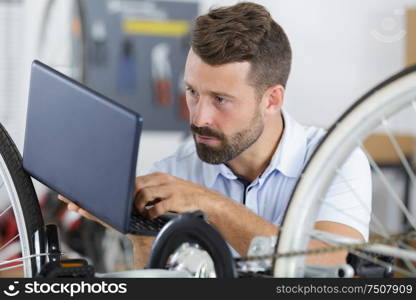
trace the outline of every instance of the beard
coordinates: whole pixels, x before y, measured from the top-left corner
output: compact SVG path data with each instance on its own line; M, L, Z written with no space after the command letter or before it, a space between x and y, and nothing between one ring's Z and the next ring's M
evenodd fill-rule
M235 158L244 151L256 142L262 133L264 128L264 124L258 109L257 109L249 125L244 129L230 136L227 136L221 132L216 131L207 127L197 127L191 123L190 128L193 133L193 137L195 142L197 153L201 160L210 164L218 164L225 163ZM195 137L195 134L218 139L220 143L217 147L212 147L202 143L198 143Z

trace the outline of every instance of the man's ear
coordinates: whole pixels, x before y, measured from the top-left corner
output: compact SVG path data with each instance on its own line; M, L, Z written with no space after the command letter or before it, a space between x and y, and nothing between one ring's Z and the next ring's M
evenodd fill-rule
M283 104L283 102L285 91L284 87L281 85L275 85L268 88L263 95L262 100L263 105L265 114L266 113L274 114L276 113L280 113L281 107Z

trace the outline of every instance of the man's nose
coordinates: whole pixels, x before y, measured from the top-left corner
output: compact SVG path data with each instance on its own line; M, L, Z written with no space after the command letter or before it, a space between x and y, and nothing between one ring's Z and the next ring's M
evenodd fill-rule
M196 105L191 113L191 120L194 125L198 127L202 127L209 126L212 124L212 109L210 106L208 101L204 101L203 99L200 99Z

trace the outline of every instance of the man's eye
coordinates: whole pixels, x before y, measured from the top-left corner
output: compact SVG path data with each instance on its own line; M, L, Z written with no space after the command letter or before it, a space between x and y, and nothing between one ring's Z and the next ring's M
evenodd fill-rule
M193 96L196 95L196 91L194 89L188 88L186 89L189 94Z
M219 96L215 97L215 98L217 102L217 103L222 104L224 104L227 100L221 97L217 97Z

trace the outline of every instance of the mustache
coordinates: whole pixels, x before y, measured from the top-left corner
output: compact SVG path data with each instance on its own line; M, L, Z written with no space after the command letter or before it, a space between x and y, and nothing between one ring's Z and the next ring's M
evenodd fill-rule
M190 129L193 133L204 136L217 138L221 140L222 140L225 138L224 134L221 133L207 127L198 127L193 124L191 124L190 127Z

